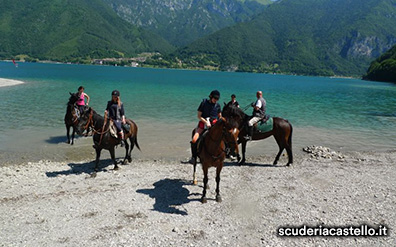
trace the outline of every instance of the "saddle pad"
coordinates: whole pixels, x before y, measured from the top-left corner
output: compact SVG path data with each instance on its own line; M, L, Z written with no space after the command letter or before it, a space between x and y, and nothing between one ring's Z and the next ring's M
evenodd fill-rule
M257 125L257 131L262 133L270 131L273 129L273 119L271 116L264 124L261 120Z
M110 126L109 129L110 127L110 132L111 136L116 137L114 138L118 138L117 129L117 128L113 122L113 121L110 122Z

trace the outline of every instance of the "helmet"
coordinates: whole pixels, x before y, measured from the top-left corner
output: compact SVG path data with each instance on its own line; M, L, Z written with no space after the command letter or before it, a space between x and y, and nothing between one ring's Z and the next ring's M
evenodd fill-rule
M214 98L215 98L219 99L220 97L220 92L218 90L214 90L210 93L209 97Z
M112 93L112 95L116 96L120 96L120 94L118 90L114 90Z

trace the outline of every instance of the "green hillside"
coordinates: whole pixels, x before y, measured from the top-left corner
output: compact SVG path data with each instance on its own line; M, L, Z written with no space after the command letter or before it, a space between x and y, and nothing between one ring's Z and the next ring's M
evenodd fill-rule
M201 0L197 1L185 0L168 0L164 1L154 0L104 0L118 15L132 24L152 31L160 35L172 44L180 47L192 42L199 38L219 30L225 27L234 25L243 21L250 20L253 16L262 12L272 1L268 0L251 0L247 1L237 0Z
M360 76L364 74L371 61L387 50L396 43L396 0L284 0L270 5L261 15L257 16L254 20L221 30L209 36L196 41L172 55L181 60L186 67L202 67L209 66L223 70L306 74L311 75L331 75Z
M125 55L129 56L139 52L152 51L169 52L173 47L157 35L134 27L120 18L101 0L35 0L23 1L3 0L0 6L0 58L8 58L23 54L42 60L46 59L68 61L78 58L121 57Z
M396 83L396 44L394 47L385 53L377 59L371 63L371 65L368 70L366 76L365 74L364 79L369 80L377 81L392 82Z

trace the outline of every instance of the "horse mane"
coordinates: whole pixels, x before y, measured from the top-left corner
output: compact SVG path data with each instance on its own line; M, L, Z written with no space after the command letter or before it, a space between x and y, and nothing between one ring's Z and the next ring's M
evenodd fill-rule
M226 117L230 117L233 118L238 117L242 119L245 119L246 115L243 110L238 107L231 105L227 106L226 105L223 109L222 115Z

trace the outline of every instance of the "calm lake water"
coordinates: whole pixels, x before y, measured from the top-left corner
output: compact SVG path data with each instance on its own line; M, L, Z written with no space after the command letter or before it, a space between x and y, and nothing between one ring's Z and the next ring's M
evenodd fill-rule
M267 112L273 116L279 116L287 119L294 125L293 149L297 152L307 145L322 145L338 150L354 151L359 150L388 150L396 148L396 85L387 83L370 82L353 79L277 75L158 69L55 64L19 63L18 69L10 62L0 62L0 77L24 81L21 85L0 88L0 163L21 162L44 159L67 160L94 159L91 138L78 138L74 146L65 145L66 138L63 119L70 91L75 93L80 85L85 86L85 91L91 98L90 105L99 113L103 113L112 90L119 89L128 117L133 119L139 126L138 140L143 152L134 151L132 156L143 159L172 158L187 158L189 154L189 142L192 128L197 124L196 111L201 100L207 97L211 90L218 89L221 93L221 102L229 102L231 94L235 93L242 108L255 100L255 91L262 90L267 103ZM275 155L277 147L273 137L266 140L249 144L248 155ZM122 156L123 150L119 148L117 152L118 157ZM103 152L103 158L108 157L107 152ZM246 112L251 114L251 108Z

